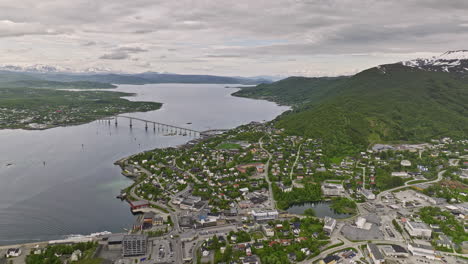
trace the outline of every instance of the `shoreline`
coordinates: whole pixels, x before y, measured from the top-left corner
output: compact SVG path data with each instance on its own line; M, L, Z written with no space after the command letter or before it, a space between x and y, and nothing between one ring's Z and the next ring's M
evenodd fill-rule
M101 119L113 117L116 115L111 116L105 116L98 118L93 119L89 121L80 122L64 125L55 125L50 127L40 128L32 128L28 127L18 128L0 128L0 130L13 130L36 131L34 130L41 131L54 128L65 127L69 127L87 124ZM51 242L56 240L54 239L46 239L44 240L40 240L32 242L18 243L14 243L10 244L0 245L0 248L23 247L29 247L37 245L47 245ZM184 143L175 146L163 147L166 148L185 148L190 147L199 142L217 135L215 130L211 132L214 134L206 134L202 136L194 138L189 140ZM136 155L147 152L152 151L159 148L155 148L153 149L147 150L135 153L131 155L123 157L113 162L114 165L118 165L120 167L122 176L126 177L132 180L133 184L138 180L134 177L130 177L127 175L122 174L123 170L124 163ZM230 131L236 128L256 121L251 120L245 123L236 125L235 127L225 129L221 129L226 132ZM69 238L77 234L67 234L59 236L57 239L61 240ZM160 109L164 103L158 103L161 105L156 109L149 110L144 112L161 110ZM90 234L79 234L83 237L92 235ZM69 244L70 243L77 243L70 240ZM132 223L130 221L129 225L130 227ZM249 98L255 100L259 99ZM263 99L258 101L264 101ZM127 188L131 186L130 184ZM238 89L237 87L234 89ZM231 94L228 95L232 96Z

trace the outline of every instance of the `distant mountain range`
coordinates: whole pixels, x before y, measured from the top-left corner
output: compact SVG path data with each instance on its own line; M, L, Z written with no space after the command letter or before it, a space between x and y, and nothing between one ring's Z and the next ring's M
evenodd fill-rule
M201 83L224 84L237 84L254 85L262 83L272 83L270 79L259 77L232 77L209 75L190 75L152 72L139 73L135 74L115 73L104 71L93 71L93 69L89 69L84 72L70 72L69 69L64 69L46 65L36 65L24 67L8 65L0 66L0 83L4 83L8 81L40 80L62 82L72 82L83 81L103 83L122 84L139 84L162 83Z
M421 59L405 62L383 65L368 69L350 77L319 78L292 77L270 84L262 84L255 87L243 89L233 95L267 99L284 104L294 105L293 110L281 115L277 120L277 125L294 134L300 134L323 139L328 143L329 150L337 156L365 149L370 143L396 141L424 141L445 136L468 138L468 90L467 51L451 51L430 59Z

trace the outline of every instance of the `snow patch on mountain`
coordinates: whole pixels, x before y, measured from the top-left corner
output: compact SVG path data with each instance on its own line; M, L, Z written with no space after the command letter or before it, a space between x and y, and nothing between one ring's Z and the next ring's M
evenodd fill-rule
M468 72L468 50L457 50L455 51L448 51L438 56L435 56L431 58L420 58L413 60L401 62L401 64L410 67L418 68L424 70L432 71L455 72L461 73Z

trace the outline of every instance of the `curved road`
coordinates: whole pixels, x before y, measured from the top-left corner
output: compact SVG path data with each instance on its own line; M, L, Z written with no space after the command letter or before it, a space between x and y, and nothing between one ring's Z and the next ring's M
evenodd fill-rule
M262 150L266 152L269 158L265 165L264 170L264 175L265 179L268 184L269 188L269 198L272 209L276 209L276 202L273 196L273 193L270 179L269 178L269 164L272 157L271 153L266 150L263 146L263 141L262 143L263 136L259 141L259 145Z
M412 181L409 181L405 183L405 185L386 190L380 193L376 196L376 200L381 200L381 197L388 193L388 192L392 192L401 189L418 184L419 183L412 184L408 184ZM434 180L425 182L422 183L435 183L441 181L443 178L443 174L444 174L446 170L445 170L438 172L438 178Z

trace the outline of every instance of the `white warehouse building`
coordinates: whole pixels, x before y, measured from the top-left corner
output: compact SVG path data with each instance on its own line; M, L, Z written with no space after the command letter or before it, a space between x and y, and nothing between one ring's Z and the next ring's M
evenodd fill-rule
M263 221L274 220L278 218L279 214L277 210L252 210L251 213L255 220L259 221Z
M419 237L430 238L433 230L424 223L420 222L407 221L405 225L405 228L412 237Z
M321 188L324 196L343 196L344 194L344 189L342 185L341 184L325 183L321 186Z

